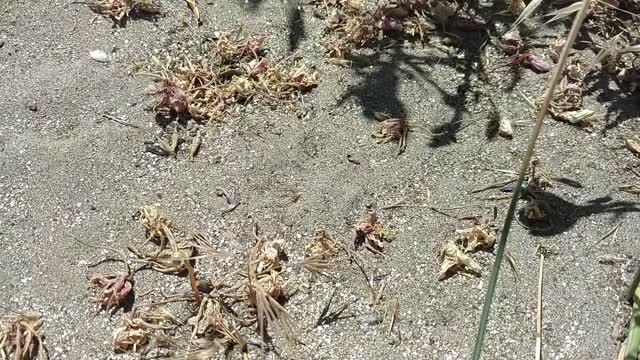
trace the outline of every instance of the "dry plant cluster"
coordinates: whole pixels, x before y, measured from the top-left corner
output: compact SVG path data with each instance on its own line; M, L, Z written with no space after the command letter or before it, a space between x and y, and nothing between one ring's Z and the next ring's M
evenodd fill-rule
M438 277L440 281L449 278L454 273L462 271L478 275L482 272L482 267L469 255L482 250L488 250L492 249L496 241L497 227L496 223L497 209L494 208L494 212L493 217L485 218L479 216L472 219L472 226L464 229L456 229L456 237L455 241L447 240L442 246L439 252L439 256L441 263L440 271Z
M210 50L205 44L197 56L181 55L167 58L164 63L154 57L152 64L147 65L147 71L137 73L150 75L159 80L158 84L149 87L147 95L159 97L159 102L153 107L156 111L189 116L196 120L220 121L227 115L235 112L238 105L257 100L273 106L283 104L293 105L302 101L302 95L318 85L318 74L315 69L293 63L294 59L290 57L278 61L269 57L266 47L268 36L264 34L253 38L245 38L239 30L235 32L216 33L215 45Z
M316 16L326 19L327 25L324 31L329 35L324 44L330 62L340 64L348 61L352 58L353 52L359 49L374 47L382 45L382 41L390 36L400 37L405 36L424 40L426 34L435 29L438 24L445 24L449 18L457 12L458 7L454 2L444 1L410 0L401 0L391 1L387 4L379 5L374 9L368 9L358 0L317 0L315 3L317 7L315 12Z
M131 243L121 250L80 242L86 245L110 250L122 257L127 272L109 273L95 273L89 277L99 308L113 314L129 302L133 306L134 275L138 270L149 269L164 274L183 276L189 281L191 292L179 294L163 294L159 300L137 304L122 318L122 324L113 331L112 346L115 352L138 352L146 356L153 350L185 354L187 359L198 359L239 351L244 359L248 357L250 335L256 332L261 337L260 346L264 352L272 349L270 331L280 335L291 345L299 343L294 319L284 307L290 295L286 288L291 271L284 271L292 267L301 267L314 272L335 271L340 251L351 253L325 230L317 230L306 247L304 260L294 264L288 262L283 238L269 239L260 235L257 224L253 230L254 244L248 251L243 265L236 269L220 260L215 266L224 270L223 275L214 279L201 272L203 261L233 256L228 253L222 252L204 235L187 233L178 229L172 220L164 216L157 207L143 207L138 214L146 233L146 239L139 243ZM365 226L363 222L356 226L356 231L361 231L373 241L383 234L381 227L370 219ZM185 301L193 314L183 321L171 311L168 304ZM186 327L190 328L186 341L175 336ZM135 270L129 270L128 261L141 265ZM151 295L147 293L136 298Z
M39 315L35 314L18 314L14 315L6 315L0 316L0 359L31 360L35 359L42 360L47 359L47 356L43 341L42 329L43 321Z

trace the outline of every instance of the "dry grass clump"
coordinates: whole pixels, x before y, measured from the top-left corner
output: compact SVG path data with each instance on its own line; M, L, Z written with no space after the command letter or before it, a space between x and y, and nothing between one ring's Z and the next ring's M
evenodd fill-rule
M116 353L125 352L139 352L143 355L156 348L170 348L174 345L174 341L165 333L173 329L178 325L178 321L168 310L163 307L150 305L135 307L129 315L123 318L123 325L113 330L112 347Z
M43 360L47 358L47 354L43 342L42 328L43 322L39 314L17 314L15 315L4 315L0 316L0 358L4 359L25 360L32 360L34 359Z
M438 23L442 24L457 11L457 7L452 2L444 1L410 0L396 0L384 5L380 5L371 10L364 8L360 1L343 1L321 0L315 2L318 7L317 16L325 18L327 22L325 30L329 37L324 44L328 57L335 63L350 59L353 51L358 49L378 46L386 38L390 36L400 36L419 37L422 41L428 32L434 29Z
M161 7L153 0L90 0L88 4L91 10L100 14L109 16L114 22L114 24L123 27L125 26L129 18L142 17L153 17L161 15Z
M197 120L206 120L219 121L227 115L236 112L237 106L256 100L272 105L285 104L294 104L302 100L302 95L318 85L318 74L315 69L296 64L291 58L275 61L267 56L266 45L268 38L265 34L252 38L244 38L239 31L216 34L216 40L212 50L204 45L199 56L179 55L169 58L165 64L154 58L154 64L149 66L149 71L140 74L150 74L160 79L160 83L149 87L146 94L160 98L154 107L154 111L187 115Z
M302 264L305 269L319 272L333 269L335 265L333 262L338 255L340 250L340 245L333 236L323 229L321 229L316 231L305 248L305 258Z

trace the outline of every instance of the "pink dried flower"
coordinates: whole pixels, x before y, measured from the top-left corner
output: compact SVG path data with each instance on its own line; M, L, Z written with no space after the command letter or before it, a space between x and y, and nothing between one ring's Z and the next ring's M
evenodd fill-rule
M553 66L547 62L537 55L532 53L526 53L519 55L514 55L512 58L512 64L521 64L528 68L537 73L544 73L550 71Z
M164 79L159 86L151 86L147 89L146 93L151 96L160 95L162 96L160 103L156 106L173 110L179 113L186 112L189 108L189 103L185 93L173 81Z
M392 17L386 16L382 18L382 27L383 31L401 31L402 29L402 22L399 20Z
M113 274L95 274L88 279L96 289L96 302L101 305L101 307L107 310L121 306L133 293L133 279L130 274L122 273L117 273Z

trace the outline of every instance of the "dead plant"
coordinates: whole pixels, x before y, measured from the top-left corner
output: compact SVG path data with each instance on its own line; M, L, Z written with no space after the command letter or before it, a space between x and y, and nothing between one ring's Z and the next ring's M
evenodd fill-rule
M239 30L235 32L215 33L216 41L212 50L205 45L194 52L200 53L196 58L181 53L170 57L166 64L154 57L151 63L146 66L148 71L139 73L161 79L161 84L151 87L146 93L152 96L158 95L162 97L158 105L154 107L154 111L165 112L172 111L189 116L196 120L207 120L218 121L237 110L238 106L256 100L272 105L297 103L305 93L318 85L318 74L315 69L293 63L292 56L276 62L267 56L266 45L268 38L265 34L251 38L245 38Z
M441 266L438 279L443 280L449 277L454 273L462 270L476 274L480 274L481 268L479 264L461 250L455 242L449 240L445 242L439 252L439 258L441 262Z
M391 141L398 141L397 154L399 155L405 152L407 136L410 130L410 125L406 120L398 118L391 117L391 115L383 113L376 113L375 118L381 122L381 128L379 132L376 132L371 135L378 143L387 143Z
M43 321L40 315L34 314L18 314L14 315L6 315L0 316L0 358L4 359L27 360L32 360L34 359L43 360L47 359L47 353L43 343L42 327Z
M494 208L493 216L485 219L481 217L473 217L473 226L465 229L455 229L458 236L457 242L463 249L466 253L478 251L492 248L495 244L497 231L496 219L497 215L497 208Z
M378 215L375 213L371 213L368 218L361 220L355 227L353 238L355 248L357 248L364 244L367 249L377 254L382 254L385 242L389 240L385 237L385 231L379 221Z
M130 17L145 16L159 16L161 13L161 7L153 0L90 0L88 4L91 10L100 14L109 16L114 22L113 23L122 27L126 26L127 21Z
M165 332L175 328L178 323L177 319L166 309L161 307L148 304L135 307L130 314L123 319L123 324L114 330L112 344L114 351L119 352L141 352L143 355L156 348L170 348L174 345L174 341Z

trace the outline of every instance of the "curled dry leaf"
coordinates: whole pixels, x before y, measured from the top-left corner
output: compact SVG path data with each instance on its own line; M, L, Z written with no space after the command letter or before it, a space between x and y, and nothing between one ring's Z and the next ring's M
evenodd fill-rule
M43 342L42 327L43 321L40 315L34 314L18 314L16 315L4 315L0 316L0 358L4 359L25 360L44 360L48 358Z
M169 311L164 308L158 307L141 306L133 309L131 314L123 319L123 324L113 331L112 346L115 352L136 352L140 351L144 354L155 348L169 348L173 346L175 342L164 332L175 328L178 322Z
M462 251L458 247L453 241L447 241L442 248L439 255L441 262L441 268L439 274L439 280L443 280L450 276L453 273L463 270L479 274L481 271L480 265Z
M96 295L95 299L96 303L100 305L100 308L106 310L106 311L115 310L123 305L133 294L133 285L134 283L132 274L128 273L120 273L102 274L98 273L93 275L89 278L90 284L96 289Z
M364 244L366 248L375 253L380 254L384 248L385 236L385 231L380 223L376 213L371 213L369 217L359 222L355 227L354 240L354 244L356 248L363 244Z

